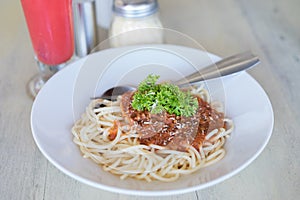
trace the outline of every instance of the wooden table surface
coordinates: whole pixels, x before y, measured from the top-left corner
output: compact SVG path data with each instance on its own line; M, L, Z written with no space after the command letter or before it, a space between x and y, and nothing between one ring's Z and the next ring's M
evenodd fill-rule
M275 118L275 123L272 136L268 144L260 156L249 166L240 173L225 181L209 188L181 195L162 197L141 197L122 195L101 190L83 184L65 175L56 168L41 154L32 137L30 126L30 115L32 100L27 95L25 87L27 82L37 71L33 56L33 52L21 6L19 0L0 0L0 154L0 199L10 200L41 199L47 200L66 199L164 199L168 200L179 199L279 199L299 199L300 191L300 103L300 0L228 0L224 1L218 0L175 0L171 1L163 0L159 1L161 10L161 19L165 27L173 29L188 35L196 40L208 51L223 57L235 53L249 49L258 54L262 61L260 65L250 70L250 74L259 82L269 96L273 106Z

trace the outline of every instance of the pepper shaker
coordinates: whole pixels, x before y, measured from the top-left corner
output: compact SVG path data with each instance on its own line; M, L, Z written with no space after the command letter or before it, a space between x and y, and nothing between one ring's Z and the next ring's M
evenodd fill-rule
M74 23L75 53L78 58L88 55L93 49L95 47L98 45L97 24L96 19L95 0L74 0L73 3L73 13Z

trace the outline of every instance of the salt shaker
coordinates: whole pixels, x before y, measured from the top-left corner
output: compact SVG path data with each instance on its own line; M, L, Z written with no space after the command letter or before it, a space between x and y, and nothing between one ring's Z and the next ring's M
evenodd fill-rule
M123 46L127 45L144 44L163 43L163 27L161 22L159 18L158 5L157 0L115 0L113 6L113 19L109 30L110 44L113 47Z

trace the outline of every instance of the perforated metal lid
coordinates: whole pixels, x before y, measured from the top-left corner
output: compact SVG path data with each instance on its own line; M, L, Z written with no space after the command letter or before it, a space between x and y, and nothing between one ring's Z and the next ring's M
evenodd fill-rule
M144 17L150 15L154 13L158 10L158 5L157 0L115 0L113 7L115 14L126 17L133 18Z

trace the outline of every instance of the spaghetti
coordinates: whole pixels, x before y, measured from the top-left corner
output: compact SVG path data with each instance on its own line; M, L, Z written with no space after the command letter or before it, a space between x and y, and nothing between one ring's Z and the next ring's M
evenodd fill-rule
M118 97L117 101L112 101L100 99L92 100L86 109L86 111L78 121L74 125L72 129L72 133L74 137L73 141L78 145L84 157L92 160L96 163L102 166L104 170L120 176L121 180L130 177L148 181L157 180L167 182L174 181L184 174L190 174L204 167L208 166L217 162L223 158L225 154L224 144L226 139L233 130L233 121L225 117L221 119L225 126L209 129L200 136L195 136L195 140L186 142L185 148L178 148L168 144L159 144L152 141L151 137L157 138L159 135L150 136L143 139L137 128L124 114L124 108L122 108L122 101L124 95ZM206 90L202 87L191 89L191 93L196 96L204 102L210 101ZM206 103L206 107L211 105ZM196 138L202 138L201 141Z

